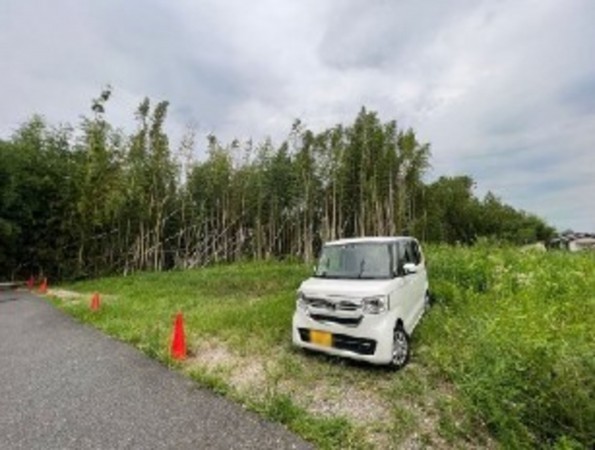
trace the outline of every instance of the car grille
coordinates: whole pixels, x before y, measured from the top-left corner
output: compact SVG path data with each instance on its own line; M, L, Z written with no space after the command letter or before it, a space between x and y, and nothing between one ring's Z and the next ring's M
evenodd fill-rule
M305 300L306 304L315 308L331 310L348 311L354 311L360 308L359 304L344 300L337 302L333 302L325 299L319 298L307 298Z
M358 326L362 320L362 316L350 318L351 317L342 317L332 316L320 314L310 314L310 317L315 320L320 321L331 322L340 324L348 326Z
M374 355L377 344L375 340L364 338L354 337L342 334L332 334L332 346L337 349L350 351L358 354L367 355ZM305 328L299 328L298 330L301 340L305 342L310 342L310 330Z

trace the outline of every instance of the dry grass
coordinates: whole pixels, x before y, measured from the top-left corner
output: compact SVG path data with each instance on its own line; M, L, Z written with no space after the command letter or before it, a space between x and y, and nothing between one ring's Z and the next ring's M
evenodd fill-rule
M77 292L69 290L63 289L48 289L48 295L66 301L79 301L84 298L84 294Z
M298 406L314 416L331 418L344 417L357 428L363 439L371 448L395 448L416 449L427 448L450 449L454 445L459 448L490 448L494 446L483 430L484 437L479 441L449 441L440 435L441 410L438 405L441 401L447 402L456 395L452 386L447 383L433 384L423 367L412 364L406 370L418 380L413 387L400 382L401 375L371 367L350 368L338 360L332 365L331 376L324 376L323 372L328 362L316 356L297 352L288 353L280 347L270 351L268 357L236 350L222 341L210 338L191 347L193 356L184 363L184 370L190 373L197 369L210 376L218 378L240 398L250 402L262 402L271 392L287 396ZM342 377L340 373L354 369L359 374L355 377ZM365 373L366 369L374 374L372 385Z

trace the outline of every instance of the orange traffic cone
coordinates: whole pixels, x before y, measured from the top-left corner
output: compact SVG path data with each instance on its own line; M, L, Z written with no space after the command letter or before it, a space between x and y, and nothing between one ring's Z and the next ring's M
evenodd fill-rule
M91 300L90 308L92 311L96 311L100 309L100 297L99 293L96 292L92 295Z
M178 360L184 360L187 355L187 351L186 346L183 319L182 313L178 312L176 316L172 338L171 347L171 355L173 359Z
M47 278L43 278L43 279L39 287L39 293L44 294L46 294L48 289L48 287Z

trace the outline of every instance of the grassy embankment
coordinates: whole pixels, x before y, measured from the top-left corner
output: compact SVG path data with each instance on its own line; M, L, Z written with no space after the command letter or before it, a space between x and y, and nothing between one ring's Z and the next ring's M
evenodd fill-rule
M534 446L589 447L595 438L595 256L589 255L521 253L517 250L477 247L472 249L445 247L427 248L432 287L437 303L413 335L414 352L410 366L396 373L338 359L302 353L291 348L289 332L296 288L310 271L303 265L279 263L247 263L182 272L140 274L125 278L110 278L80 283L65 287L84 294L80 297L56 299L57 304L72 315L138 347L147 354L172 365L202 383L285 425L321 447L396 447L414 445L445 448L486 446L527 447ZM192 356L180 365L168 360L168 344L174 312L183 310ZM104 294L102 310L93 314L88 308L89 295L95 290Z

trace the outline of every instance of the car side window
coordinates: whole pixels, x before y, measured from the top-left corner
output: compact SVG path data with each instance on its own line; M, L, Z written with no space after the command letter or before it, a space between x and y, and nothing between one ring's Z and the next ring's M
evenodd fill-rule
M413 261L416 265L418 265L422 262L422 258L418 243L414 241L410 241L412 251Z
M399 242L399 255L401 264L409 263L413 262L413 257L411 249L410 244L409 242Z
M418 266L422 261L422 257L421 252L419 246L417 242L410 240L406 241L401 241L396 244L393 251L397 251L396 252L396 272L399 276L404 274L403 265L407 263L412 263Z

